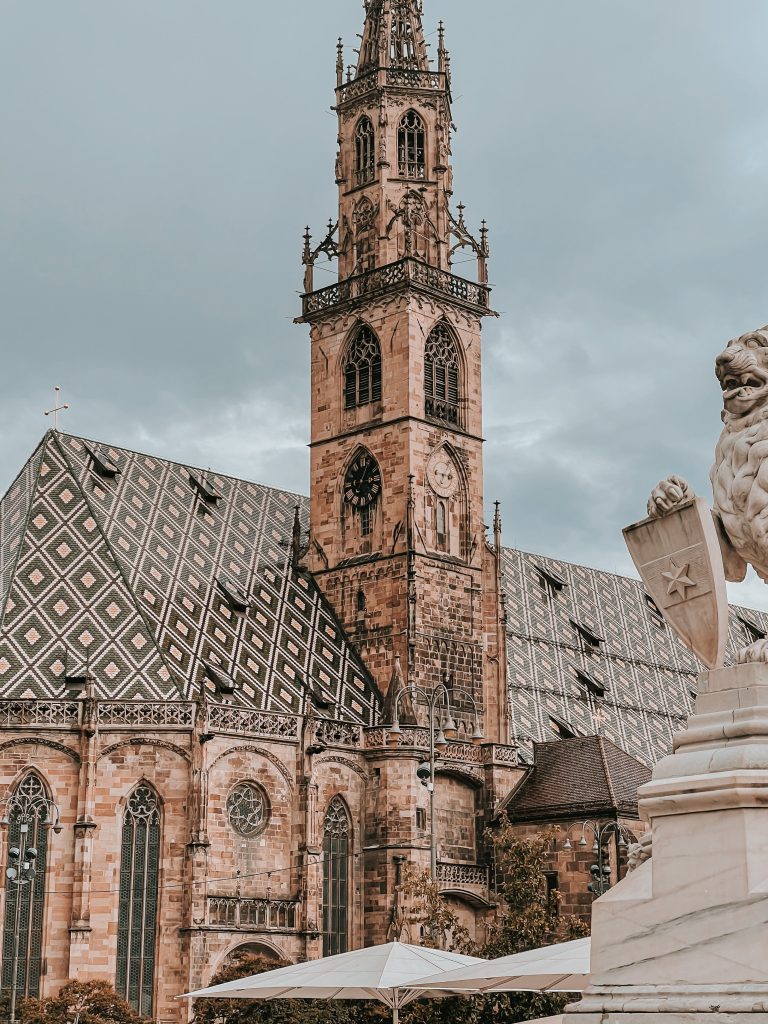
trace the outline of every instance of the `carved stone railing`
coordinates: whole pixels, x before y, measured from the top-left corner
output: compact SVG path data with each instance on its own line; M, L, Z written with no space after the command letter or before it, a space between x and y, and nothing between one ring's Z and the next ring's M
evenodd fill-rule
M397 747L415 747L429 749L429 729L416 726L401 726L401 732L398 736ZM389 745L389 732L384 726L365 729L365 748L376 748Z
M337 101L339 105L358 98L377 88L378 84L378 74L376 68L367 73L351 81L342 84L337 90Z
M373 69L349 82L343 83L337 90L337 101L339 105L349 102L367 94L385 83L388 87L427 90L442 90L446 88L446 76L444 72L428 72L403 68L389 68L385 69Z
M500 764L512 766L518 766L520 762L519 759L519 749L516 745L488 744L482 747L485 764Z
M300 719L295 715L269 713L226 705L211 705L208 711L208 728L211 732L238 735L256 736L266 738L298 741Z
M437 866L437 881L441 887L463 888L470 887L477 887L487 890L489 882L489 871L487 866L472 864L460 864L440 862Z
M362 727L358 724L325 719L316 720L314 728L314 740L326 747L349 747L356 748L361 746L362 736Z
M238 929L259 930L297 930L300 917L300 902L296 900L260 898L242 898L235 896L208 896L208 924Z
M165 702L123 701L99 701L97 705L98 711L98 722L100 726L146 726L155 728L170 727L192 727L194 720L194 704L190 702L169 701Z
M72 700L47 700L29 699L9 700L0 700L0 727L27 726L65 726L78 725L80 718L80 702Z
M457 742L449 742L446 746L441 748L438 753L440 758L444 760L453 760L465 762L473 764L485 764L484 752L482 748L471 743Z
M305 294L302 298L304 318L308 318L346 303L352 303L360 299L368 299L394 287L416 285L444 295L473 306L489 309L490 290L487 286L461 278L411 257L407 257L398 261L362 274L351 277L322 289Z
M430 72L401 68L387 68L386 80L387 86L420 89L439 90L445 88L445 74L441 72Z

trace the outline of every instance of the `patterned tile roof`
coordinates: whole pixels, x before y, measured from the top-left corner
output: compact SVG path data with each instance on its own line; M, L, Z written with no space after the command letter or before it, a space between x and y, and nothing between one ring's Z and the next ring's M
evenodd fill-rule
M210 667L223 685L234 679L232 700L267 711L298 713L304 710L308 685L356 722L373 722L378 701L375 687L312 579L290 569L289 549L295 506L306 530L309 506L305 497L68 435L48 432L0 503L0 697L62 697L67 691L66 678L90 669L104 698L153 700L190 697ZM513 735L525 759L532 759L534 744L558 736L600 734L648 766L669 751L672 734L683 726L692 706L699 666L647 601L640 581L511 549L504 549L503 562L508 619L508 656ZM730 626L732 650L754 639L743 619L768 634L767 614L733 607ZM114 478L99 473L93 455L119 470ZM239 590L249 607L237 610Z
M669 628L647 598L641 581L506 548L503 561L508 623L507 641L512 727L523 754L530 760L533 742L569 735L584 736L598 732L648 766L670 751L672 734L682 728L692 708L700 665ZM755 639L739 615L768 634L768 614L731 605L729 648L732 652Z
M301 497L218 474L205 475L184 465L50 431L0 504L0 582L3 586L4 612L0 634L0 697L60 697L67 692L66 678L90 671L103 698L152 700L191 697L204 676L236 684L232 700L267 711L299 713L305 709L308 685L347 718L371 723L379 700L375 687L311 578L290 569L290 542L296 505L306 528L307 502ZM114 477L98 472L93 455L118 469Z
M508 800L507 812L512 820L540 821L592 815L635 817L637 812L637 788L650 779L650 769L606 739L594 736L534 743L533 769Z

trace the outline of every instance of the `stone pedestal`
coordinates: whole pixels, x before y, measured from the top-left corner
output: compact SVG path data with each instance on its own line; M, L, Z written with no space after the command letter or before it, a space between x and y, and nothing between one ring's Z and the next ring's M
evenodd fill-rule
M768 1022L768 664L747 664L703 673L699 679L699 696L687 730L675 736L674 753L657 764L651 781L639 789L641 815L651 822L652 856L594 904L590 986L581 1002L568 1009L569 1024L644 1024L704 1020L716 1023L738 1020Z

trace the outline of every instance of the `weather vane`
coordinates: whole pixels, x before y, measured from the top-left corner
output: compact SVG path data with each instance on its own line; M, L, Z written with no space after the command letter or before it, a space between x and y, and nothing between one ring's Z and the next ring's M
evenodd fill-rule
M59 404L61 391L61 387L58 385L54 385L55 401L53 408L44 412L45 416L53 415L53 429L58 432L58 412L70 409L68 403Z

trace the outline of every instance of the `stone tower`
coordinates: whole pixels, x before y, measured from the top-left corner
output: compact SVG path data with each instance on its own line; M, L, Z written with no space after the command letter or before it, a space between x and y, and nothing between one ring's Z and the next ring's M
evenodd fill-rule
M306 562L384 694L401 666L403 680L429 688L441 681L472 693L483 714L486 738L506 743L506 672L499 579L499 524L496 516L493 546L487 542L483 511L481 361L481 320L490 313L485 222L475 238L465 224L463 207L451 212L451 73L442 24L439 28L436 69L427 55L420 0L368 0L357 67L345 70L341 40L337 51L338 220L316 248L307 229L303 258L305 272L302 321L311 324L311 533ZM338 282L316 290L313 267L319 255L338 260ZM457 250L475 253L477 282L454 275L451 265Z

